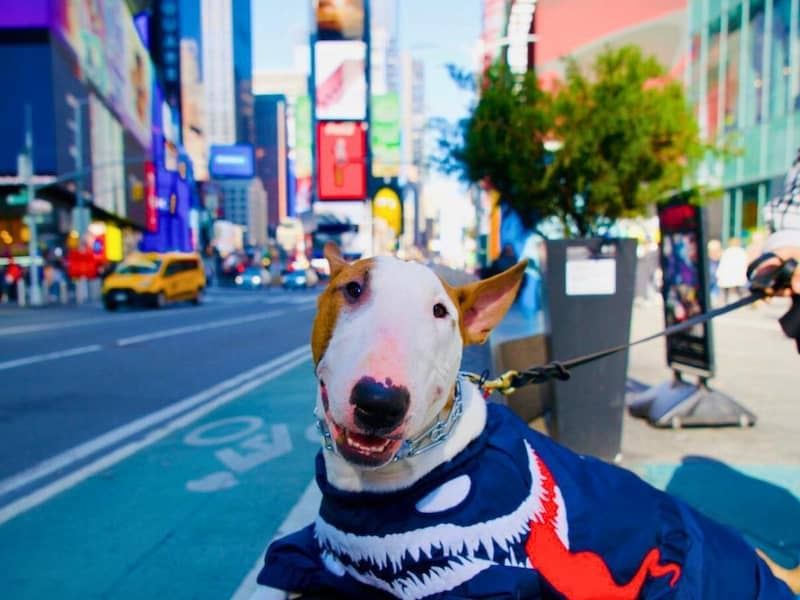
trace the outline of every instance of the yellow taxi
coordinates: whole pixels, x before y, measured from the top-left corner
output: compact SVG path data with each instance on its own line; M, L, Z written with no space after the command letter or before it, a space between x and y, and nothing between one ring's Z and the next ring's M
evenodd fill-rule
M116 267L115 271L106 278L101 292L105 309L114 310L122 305L144 305L162 307L169 302L178 301L190 301L198 305L206 283L203 263L198 254L173 252L175 253L137 253L130 256Z

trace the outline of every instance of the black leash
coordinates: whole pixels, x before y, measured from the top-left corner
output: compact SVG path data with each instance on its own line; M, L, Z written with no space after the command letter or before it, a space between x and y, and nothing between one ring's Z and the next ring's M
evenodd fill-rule
M750 265L747 272L750 283L751 294L735 302L699 315L638 340L564 361L555 361L520 371L508 371L496 379L488 380L482 375L478 380L471 378L487 392L497 391L503 394L510 394L518 388L527 385L544 383L551 380L565 381L570 379L570 369L604 358L632 347L662 337L676 334L763 299L771 295L773 291L790 287L793 274L799 264L793 259L783 261L771 268L767 268L760 274L754 276L755 270L768 260L780 258L768 252ZM796 323L800 317L800 300L795 296L792 308L781 321L782 327L787 320ZM800 328L796 331L789 331L783 326L787 334L798 339L798 348L800 351Z

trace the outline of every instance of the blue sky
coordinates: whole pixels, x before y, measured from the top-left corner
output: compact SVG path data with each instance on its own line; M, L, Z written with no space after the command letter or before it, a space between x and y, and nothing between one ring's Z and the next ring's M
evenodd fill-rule
M399 5L399 22L398 33L401 50L409 50L415 57L425 61L426 77L426 105L429 117L443 117L453 120L465 115L471 98L453 84L444 68L447 63L454 63L464 68L471 67L472 51L480 33L481 0L397 0ZM293 68L293 45L296 40L304 39L308 32L311 0L252 0L253 61L254 71L285 70Z

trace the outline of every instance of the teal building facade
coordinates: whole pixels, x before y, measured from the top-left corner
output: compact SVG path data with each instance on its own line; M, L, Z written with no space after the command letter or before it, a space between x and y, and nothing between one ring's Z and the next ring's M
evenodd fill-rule
M784 175L797 153L800 140L800 0L690 0L688 8L689 34L685 81L689 98L695 110L704 137L719 142L730 142L739 149L738 154L705 166L703 179L724 188L722 200L709 206L709 234L726 241L732 237L748 239L754 232L764 228L761 207L782 190Z

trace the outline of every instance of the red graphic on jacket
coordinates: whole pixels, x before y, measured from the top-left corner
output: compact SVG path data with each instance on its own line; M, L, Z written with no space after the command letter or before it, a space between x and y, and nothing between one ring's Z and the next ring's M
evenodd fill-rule
M558 506L554 479L546 465L537 457L538 466L542 476L542 492L543 512L541 518L531 522L531 532L525 546L527 555L532 565L550 585L570 600L636 600L647 577L660 577L671 574L670 586L674 587L682 573L680 565L673 563L660 564L660 551L656 548L651 549L645 556L636 573L628 583L621 585L615 581L608 566L600 555L591 551L571 552L559 537L557 530Z

